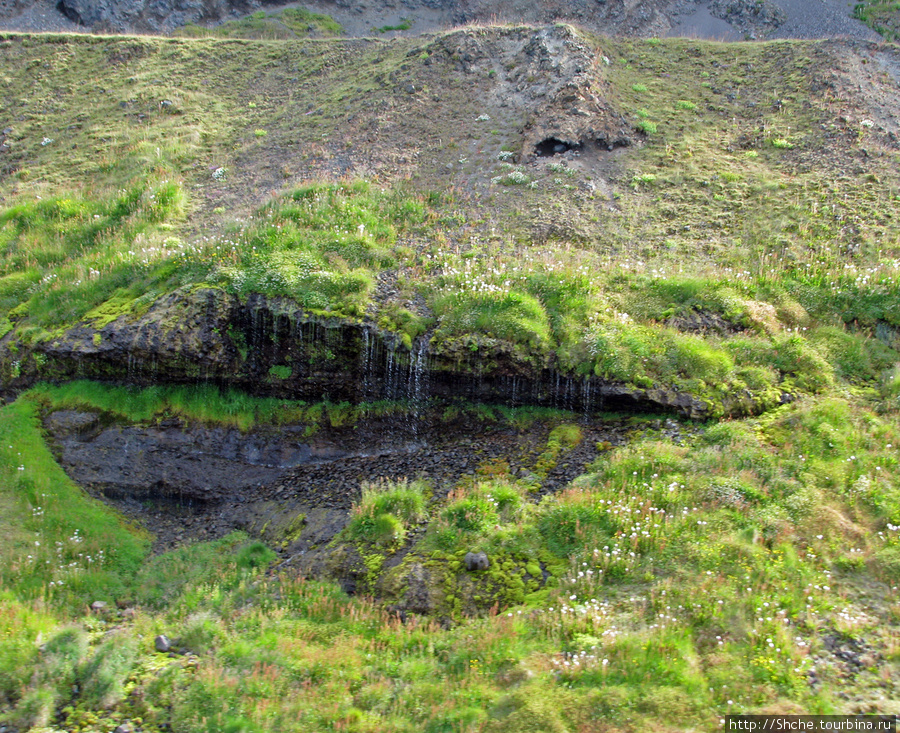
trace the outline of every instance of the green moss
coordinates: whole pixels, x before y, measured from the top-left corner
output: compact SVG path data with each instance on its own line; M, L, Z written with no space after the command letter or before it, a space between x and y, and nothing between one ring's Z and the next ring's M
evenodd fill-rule
M573 424L566 424L555 427L550 433L545 451L539 456L534 468L535 474L543 480L556 465L559 458L562 453L575 447L581 442L583 435L581 428Z
M142 315L143 310L133 297L130 297L127 291L119 291L116 295L85 314L85 320L89 321L94 329L100 329L123 316L137 317Z
M275 365L270 368L268 372L269 376L278 380L284 380L290 378L292 372L291 367L283 365Z

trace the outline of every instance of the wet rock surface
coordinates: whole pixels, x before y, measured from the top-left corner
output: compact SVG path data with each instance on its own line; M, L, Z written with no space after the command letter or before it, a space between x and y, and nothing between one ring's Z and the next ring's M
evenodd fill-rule
M206 382L243 389L255 395L307 400L357 403L378 400L464 399L475 402L547 406L588 413L596 410L646 411L666 410L694 418L707 417L710 404L692 395L667 388L642 389L589 376L585 377L562 373L553 354L529 352L525 347L493 338L446 338L436 342L424 337L405 347L397 335L356 320L310 316L289 299L252 294L244 301L215 287L185 287L157 299L144 314L128 313L100 326L83 321L52 340L38 344L27 357L20 354L12 332L0 344L0 361L18 363L17 374L4 385L7 389L24 389L39 381L62 381L84 378L143 386ZM735 401L723 406L730 413L752 412L755 406Z

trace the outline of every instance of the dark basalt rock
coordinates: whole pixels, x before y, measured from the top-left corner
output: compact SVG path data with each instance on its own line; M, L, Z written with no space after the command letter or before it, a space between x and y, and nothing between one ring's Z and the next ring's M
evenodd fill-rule
M3 389L22 389L39 381L87 378L143 386L206 382L241 388L253 394L294 399L360 402L382 400L462 399L511 405L542 405L584 412L601 410L638 411L664 409L694 418L707 417L710 406L692 395L663 388L641 389L592 377L577 377L558 372L552 355L532 352L523 346L485 337L466 337L432 342L422 338L410 349L403 346L398 336L363 321L307 314L289 299L252 295L245 301L213 287L187 287L161 297L142 315L125 314L103 326L83 322L23 353L22 345L13 343L14 330L0 342L0 373ZM752 409L737 404L737 412Z
M156 32L167 30L189 23L221 21L229 17L250 13L259 8L263 3L257 0L59 0L58 9L74 22L99 30L122 32Z

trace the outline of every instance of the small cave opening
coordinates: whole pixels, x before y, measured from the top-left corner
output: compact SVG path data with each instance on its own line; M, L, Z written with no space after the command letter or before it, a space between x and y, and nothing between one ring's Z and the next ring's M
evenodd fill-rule
M567 151L580 148L581 144L575 144L552 137L547 137L535 145L535 155L538 157L549 157L567 152Z

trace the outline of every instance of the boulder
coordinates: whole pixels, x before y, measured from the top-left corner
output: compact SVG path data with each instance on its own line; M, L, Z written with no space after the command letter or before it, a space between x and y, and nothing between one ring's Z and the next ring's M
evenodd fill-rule
M472 572L488 570L490 563L486 553L482 552L475 553L473 552L468 552L464 558L464 562L466 570Z
M157 635L154 640L154 644L156 651L163 653L167 653L172 650L172 643L170 639L165 635Z

